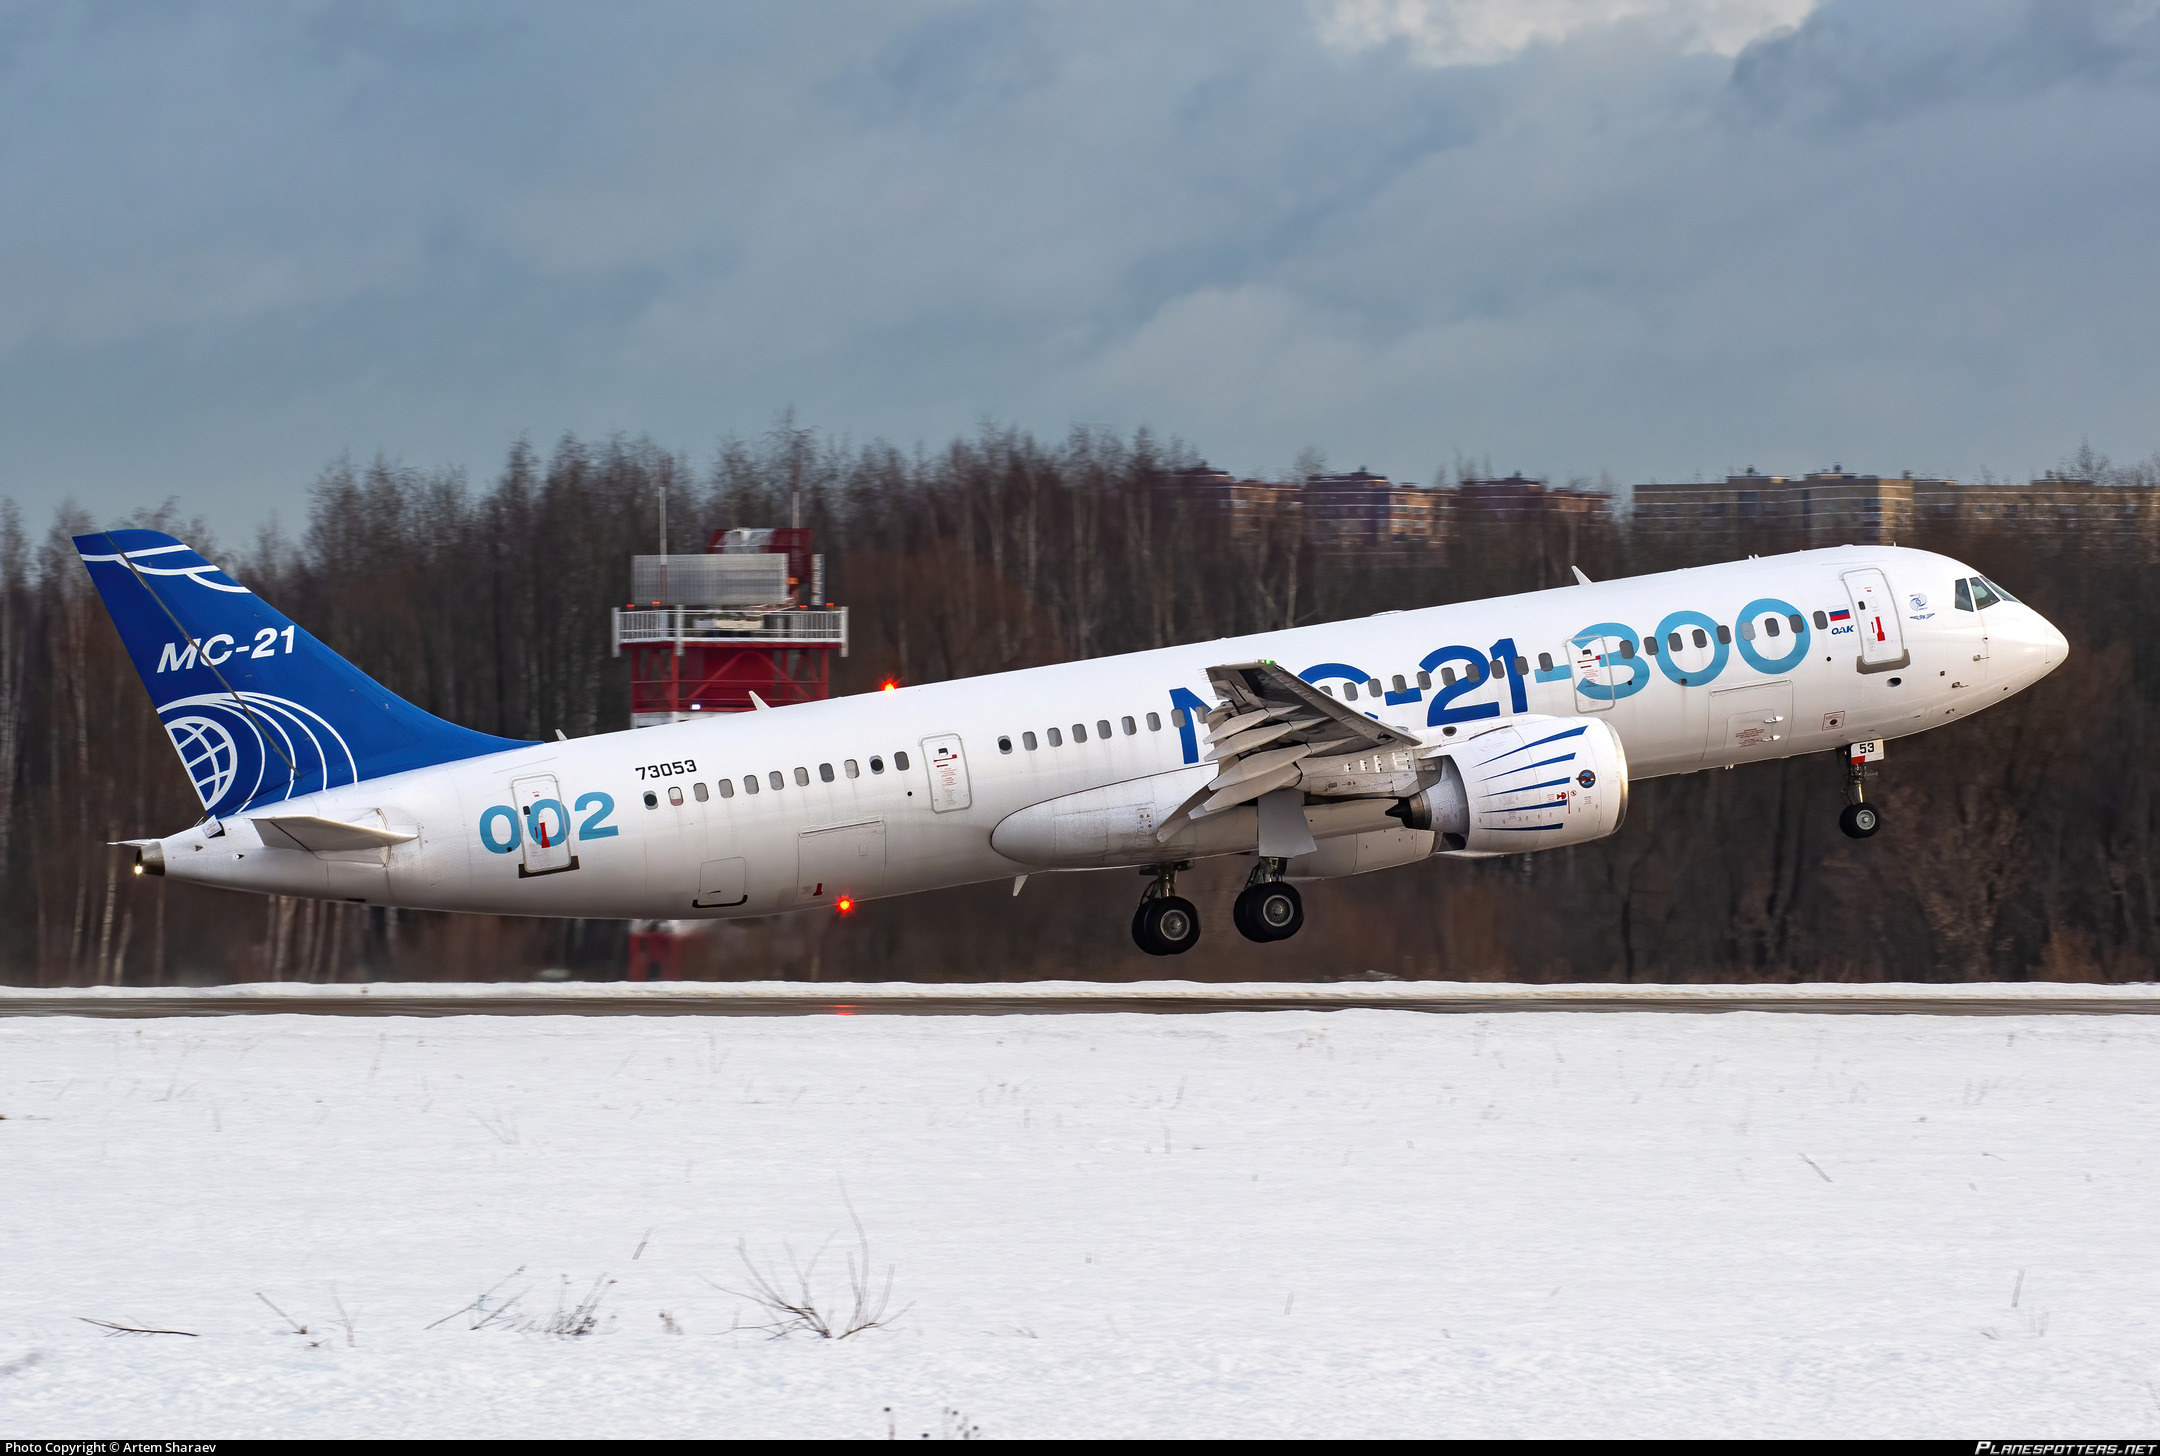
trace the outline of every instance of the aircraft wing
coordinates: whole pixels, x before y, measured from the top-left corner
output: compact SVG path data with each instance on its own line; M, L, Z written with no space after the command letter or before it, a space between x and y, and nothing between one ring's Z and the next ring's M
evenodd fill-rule
M1219 772L1164 821L1156 837L1165 842L1187 821L1253 801L1268 792L1294 786L1331 798L1406 794L1416 789L1418 739L1357 712L1271 661L1210 667L1207 674L1221 705L1207 715L1207 740Z

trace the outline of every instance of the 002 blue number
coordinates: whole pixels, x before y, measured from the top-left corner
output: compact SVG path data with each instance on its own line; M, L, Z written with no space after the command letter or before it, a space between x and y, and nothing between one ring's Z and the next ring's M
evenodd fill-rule
M605 820L614 812L615 803L611 795L598 791L592 791L579 796L575 802L575 808L581 812L591 808L595 811L577 829L581 841L619 835L619 827L605 824Z

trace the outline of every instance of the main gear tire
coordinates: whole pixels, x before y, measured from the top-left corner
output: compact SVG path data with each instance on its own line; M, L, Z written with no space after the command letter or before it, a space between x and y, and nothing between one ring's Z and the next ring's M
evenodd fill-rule
M1233 918L1241 933L1254 942L1269 943L1290 938L1302 927L1304 917L1301 897L1295 887L1285 882L1276 881L1251 885L1239 894L1234 905Z
M1877 833L1881 826L1881 819L1878 809L1872 804L1864 802L1847 805L1842 811L1839 818L1839 827L1846 836L1855 839L1866 839Z
M1193 948L1199 942L1201 927L1196 907L1190 901L1178 896L1165 896L1143 902L1135 922L1135 939L1148 953L1165 956L1181 954Z

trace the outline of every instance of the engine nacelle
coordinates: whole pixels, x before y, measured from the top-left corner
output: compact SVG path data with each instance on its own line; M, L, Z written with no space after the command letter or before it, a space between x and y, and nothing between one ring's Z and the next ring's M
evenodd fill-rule
M1451 746L1445 755L1426 763L1440 772L1439 782L1398 804L1393 813L1408 829L1433 831L1438 854L1515 854L1587 842L1615 833L1625 818L1628 790L1627 760L1618 736L1603 719L1538 716L1515 718Z

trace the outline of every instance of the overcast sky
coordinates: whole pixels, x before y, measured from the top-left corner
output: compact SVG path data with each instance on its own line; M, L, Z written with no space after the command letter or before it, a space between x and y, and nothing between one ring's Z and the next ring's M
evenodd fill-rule
M0 485L40 526L67 495L106 518L172 493L228 531L304 514L308 483L340 451L493 475L513 437L642 432L703 462L723 433L759 434L783 407L828 433L934 443L988 418L1059 435L1075 420L1175 434L1231 469L1279 472L1302 448L1420 482L1461 453L1540 474L1676 479L1740 468L2019 473L2051 465L2082 438L2122 457L2160 448L2154 356L2160 285L2160 6L2055 0L1343 0L1339 3L694 3L0 4Z

